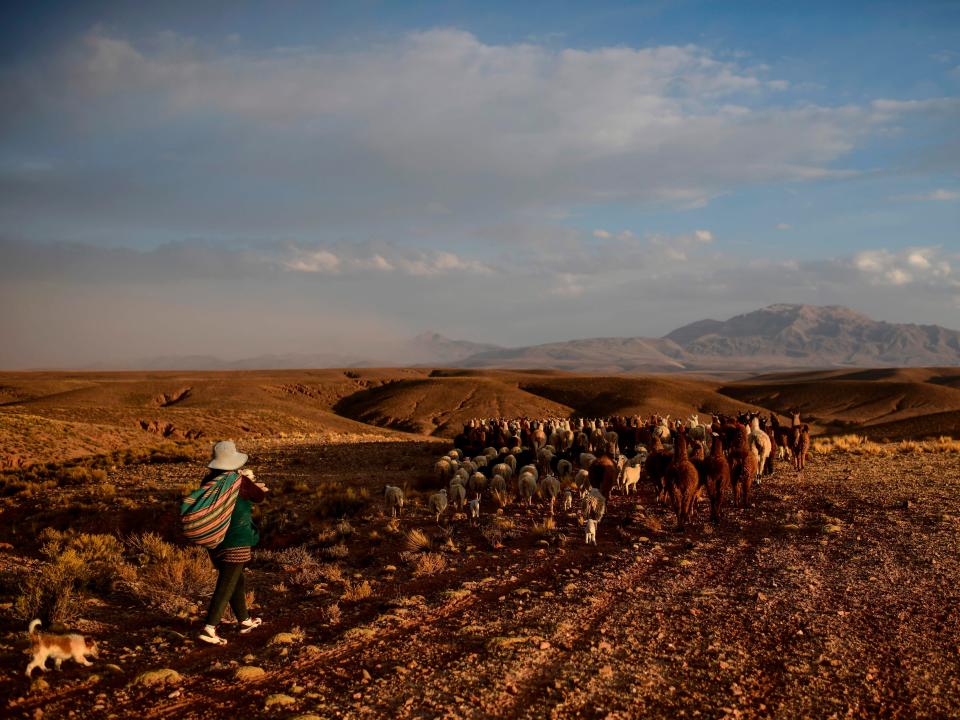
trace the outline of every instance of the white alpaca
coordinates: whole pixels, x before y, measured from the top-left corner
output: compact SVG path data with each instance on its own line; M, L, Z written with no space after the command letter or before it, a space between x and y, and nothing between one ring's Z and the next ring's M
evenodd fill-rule
M597 521L593 519L587 519L585 529L585 541L587 545L591 544L596 545L596 541Z
M759 486L761 479L765 464L772 451L772 445L769 437L764 431L760 429L758 418L754 417L751 422L751 429L748 436L748 440L751 450L758 460L756 481Z

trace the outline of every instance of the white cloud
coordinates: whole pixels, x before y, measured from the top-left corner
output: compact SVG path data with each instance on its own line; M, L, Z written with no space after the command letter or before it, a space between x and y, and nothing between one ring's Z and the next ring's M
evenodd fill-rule
M851 260L852 266L862 273L869 282L874 284L899 286L917 284L938 285L960 289L960 282L952 277L952 268L949 256L939 247L915 247L894 252L886 249L878 249L859 252Z
M268 248L262 258L267 263L277 263L287 270L308 273L335 274L351 274L367 272L398 273L413 276L437 276L457 273L484 274L491 272L492 268L477 260L465 259L450 251L431 251L401 248L390 244L382 252L372 251L364 245L340 243L336 248L337 252L324 248L287 247L277 259L275 248Z
M601 229L596 229L592 232L592 236L599 239L608 239L612 237L612 235L609 231Z
M401 216L457 221L470 216L533 214L541 219L579 205L619 202L693 208L746 185L840 177L850 173L835 165L862 140L913 112L955 112L952 100L910 101L879 100L862 106L775 105L784 84L740 60L723 60L695 45L634 48L563 49L527 43L491 45L466 32L448 28L408 34L389 43L333 54L309 47L248 51L234 45L210 46L174 35L136 42L97 28L76 51L50 67L38 68L4 95L12 106L36 119L65 119L51 145L79 149L131 135L156 141L137 142L137 164L98 167L96 180L51 172L49 181L25 177L7 202L18 212L49 216L69 210L73 223L84 213L100 224L122 211L134 226L182 221L192 234L221 233L230 221L243 230L303 234L336 221L392 221ZM218 187L217 202L204 202L204 186ZM103 213L104 193L123 199ZM270 200L276 192L291 199L280 208ZM168 127L178 128L174 139L163 134Z
M713 233L707 230L697 230L694 232L694 236L697 241L704 243L709 243L713 241L714 238Z
M300 253L297 257L286 262L284 264L288 269L301 272L316 273L338 273L341 268L341 261L336 255L326 250L317 250L304 253Z
M791 225L787 223L781 223L783 222L776 224L776 229L779 230L783 231L791 229Z
M897 199L913 201L931 201L948 202L960 200L960 191L956 190L951 190L940 188L926 193L897 196Z

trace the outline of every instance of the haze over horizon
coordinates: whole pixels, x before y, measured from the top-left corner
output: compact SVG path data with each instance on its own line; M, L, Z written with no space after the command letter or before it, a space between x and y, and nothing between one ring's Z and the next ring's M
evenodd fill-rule
M698 319L724 319L778 302L847 306L876 320L958 327L960 301L960 5L942 2L777 4L680 2L511 4L336 2L313 5L289 2L227 6L173 2L157 7L109 2L21 4L0 32L0 308L0 368L80 366L154 356L211 355L228 358L291 353L369 354L429 329L455 339L515 346L602 336L658 337Z

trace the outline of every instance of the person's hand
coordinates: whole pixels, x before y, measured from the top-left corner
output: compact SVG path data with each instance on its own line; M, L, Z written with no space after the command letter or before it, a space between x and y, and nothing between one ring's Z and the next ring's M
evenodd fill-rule
M245 477L251 480L254 480L255 476L252 470L248 468L244 468L239 471L240 475Z
M268 492L269 488L262 482L255 482L254 484L264 492Z

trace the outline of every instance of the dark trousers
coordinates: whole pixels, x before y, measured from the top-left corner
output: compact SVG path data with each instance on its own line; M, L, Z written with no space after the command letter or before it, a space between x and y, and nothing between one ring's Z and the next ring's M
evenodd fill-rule
M218 571L218 576L215 590L209 608L205 624L215 626L219 623L228 602L237 620L241 622L249 618L246 604L244 571L245 563L213 562Z

